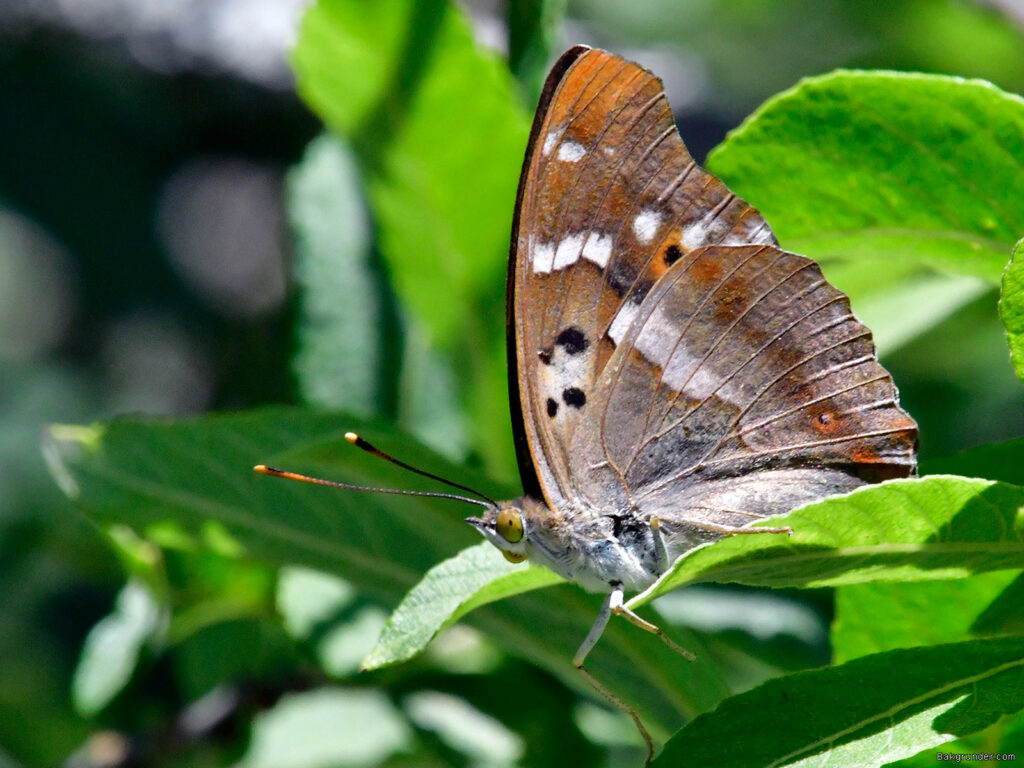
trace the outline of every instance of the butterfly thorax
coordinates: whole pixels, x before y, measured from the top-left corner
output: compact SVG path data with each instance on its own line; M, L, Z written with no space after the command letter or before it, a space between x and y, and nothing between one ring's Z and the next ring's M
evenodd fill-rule
M650 585L660 574L654 535L649 522L628 511L613 513L584 509L552 510L543 502L528 496L500 504L480 517L466 519L475 527L512 562L528 559L591 591L606 592L611 584L620 583L629 591L639 591Z

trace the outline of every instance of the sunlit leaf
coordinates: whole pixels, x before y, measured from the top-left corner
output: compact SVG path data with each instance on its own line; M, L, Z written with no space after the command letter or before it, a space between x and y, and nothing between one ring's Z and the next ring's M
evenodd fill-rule
M984 728L1004 715L1024 709L1024 637L1010 637L888 652L865 657L834 667L789 675L732 698L678 732L652 766L713 765L721 767L842 765L846 768L867 768L882 765Z
M999 306L1000 316L1004 326L1010 351L1011 362L1019 378L1024 379L1024 238L1015 247L1010 261L1003 273Z
M1024 100L984 82L935 75L842 71L806 80L768 101L709 156L708 167L766 215L784 247L820 259L883 259L892 263L911 262L998 282L1007 254L1024 229L1024 107Z
M375 647L363 662L363 669L372 669L406 660L422 650L438 631L480 605L527 591L561 582L561 578L541 567L513 565L504 560L492 544L484 542L462 552L432 568L418 585L409 592L392 615Z
M925 749L913 757L888 764L886 768L933 768L939 760L938 751L943 753L942 761L963 764L977 761L976 755L1000 753L1007 755L1019 755L1024 753L1024 713L1019 712L1014 715L1005 717L988 727L973 734L959 738L938 748Z
M406 426L423 441L451 458L464 458L469 448L467 435L469 422L459 405L460 383L447 360L428 345L423 333L402 321L384 278L364 200L359 169L349 145L326 134L311 142L301 163L289 174L288 207L296 244L296 278L299 289L298 346L293 364L303 400L314 406L346 410L357 415L386 417Z
M841 663L857 657L894 649L952 642L970 639L974 625L986 607L1002 593L1018 574L1012 571L998 571L961 579L908 583L877 582L842 586L836 590L836 617L830 634L834 663Z
M711 581L737 582L757 586L833 586L879 580L904 581L957 578L979 572L1024 567L1024 488L996 482L951 476L934 476L920 479L900 480L868 487L806 506L773 523L791 526L794 535L732 536L681 557L659 581L628 604L641 605L661 594L688 583Z
M494 475L506 475L513 465L504 376L504 277L516 184L527 137L528 121L503 60L477 47L461 10L445 0L358 2L354 0L319 0L305 15L293 59L299 93L328 126L350 142L361 167L375 226L376 244L386 262L396 292L413 325L459 365L458 383L473 431L474 447Z
M705 581L728 581L770 587L842 585L876 581L911 581L961 578L976 572L1024 567L1024 490L1016 486L958 477L934 477L869 487L802 508L784 519L795 530L792 537L777 535L731 537L686 555L654 586L629 602L639 606L684 584ZM521 578L510 579L517 571L484 549L472 548L441 564L406 598L370 660L373 666L403 659L420 648L442 627L474 605L553 583L520 566Z
M293 636L300 638L308 638L317 626L330 620L340 611L349 606L355 599L355 590L344 580L328 574L302 567L281 568L278 579L276 598L276 606L283 620L285 629Z

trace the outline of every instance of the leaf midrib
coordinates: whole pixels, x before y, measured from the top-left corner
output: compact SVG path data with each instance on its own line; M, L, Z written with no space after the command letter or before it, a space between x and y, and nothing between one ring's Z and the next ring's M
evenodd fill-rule
M700 576L717 575L724 573L742 573L752 570L763 570L766 565L773 567L780 564L796 564L824 559L855 557L863 557L880 554L909 554L926 551L931 554L989 552L1005 554L1005 553L1024 552L1024 541L1019 540L1011 542L935 542L851 546L847 546L766 559L747 564L743 567L712 567L707 570L701 571Z

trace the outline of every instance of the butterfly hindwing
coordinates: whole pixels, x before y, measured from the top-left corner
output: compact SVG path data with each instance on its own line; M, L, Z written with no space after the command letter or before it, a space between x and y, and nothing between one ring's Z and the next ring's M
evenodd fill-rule
M722 503L709 501L726 488L738 488L737 477L756 480L762 490L775 482L775 494L742 493L730 503L732 508L757 517L778 512L775 502L788 494L800 500L800 485L813 490L803 501L848 489L862 481L909 475L915 467L916 425L899 407L891 377L877 362L870 332L852 315L847 297L826 282L816 262L770 245L710 246L695 251L674 265L637 308L622 341L598 380L590 429L576 433L573 473L587 474L589 468L604 464L621 480L630 504L645 510L693 508L701 515Z
M762 216L693 162L678 135L660 80L640 67L602 51L576 47L565 54L551 72L538 108L521 179L513 234L509 301L514 338L510 340L510 368L517 373L512 385L514 414L518 399L524 420L517 425L521 468L528 494L536 485L553 508L577 498L599 498L610 507L624 500L624 484L606 465L578 474L571 455L582 441L594 442L592 405L599 379L647 295L676 262L711 243L776 243Z

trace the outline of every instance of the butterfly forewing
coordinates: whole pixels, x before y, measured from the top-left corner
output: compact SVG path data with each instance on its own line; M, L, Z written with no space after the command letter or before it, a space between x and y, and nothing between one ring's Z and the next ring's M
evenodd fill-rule
M582 467L574 450L599 444L591 401L598 397L597 383L650 291L676 263L710 243L776 243L770 229L758 213L694 163L677 133L660 81L642 68L602 51L579 48L567 52L553 70L537 112L521 182L513 242L512 318L515 329L516 397L521 397L522 425L545 497L556 508L568 500L599 498L605 508L625 502L625 480L606 460ZM651 401L640 399L642 419Z

